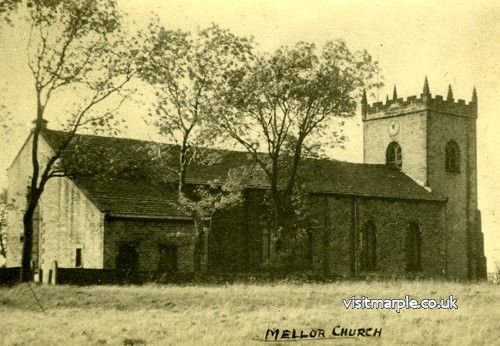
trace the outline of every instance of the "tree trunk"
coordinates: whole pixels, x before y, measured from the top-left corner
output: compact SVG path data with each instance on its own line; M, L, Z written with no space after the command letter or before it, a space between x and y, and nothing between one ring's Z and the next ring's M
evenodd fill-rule
M205 234L202 221L198 216L193 216L195 234L194 259L194 272L202 272L206 271L206 265L205 250L206 252L205 245Z
M271 180L271 185L272 213L273 211L272 220L272 232L276 237L280 224L280 195L278 185L278 169L277 160L274 159L272 164L273 164Z
M21 265L21 273L20 278L21 282L27 282L31 281L32 277L32 270L31 265L32 257L33 235L34 225L33 218L41 195L43 191L43 188L47 180L42 179L41 183L41 187L33 189L28 192L28 196L27 207L24 213L23 218L23 224L24 228L23 237L23 249Z
M21 268L21 273L20 278L21 282L27 282L31 281L32 277L31 263L32 257L33 231L33 219L35 208L32 207L30 203L23 217L24 232L23 235L23 248Z
M301 157L304 138L301 136L298 140L294 153L291 173L287 184L286 190L289 195L291 195L294 186L297 178L298 169L301 162L302 157Z

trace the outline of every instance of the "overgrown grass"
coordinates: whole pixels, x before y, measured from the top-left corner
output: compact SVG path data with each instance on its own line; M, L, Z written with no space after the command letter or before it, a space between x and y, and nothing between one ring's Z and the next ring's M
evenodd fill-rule
M298 342L298 344L355 344L364 343L410 345L500 345L500 286L486 283L468 284L433 282L401 282L346 282L322 284L243 284L203 286L163 286L155 285L119 287L111 286L78 287L74 286L32 286L46 313L40 310L30 289L26 284L0 289L0 345L28 344L45 345L111 344L116 345L150 344L169 345L187 344L208 345L238 345L263 343L251 339L264 338L267 328L298 329L323 328L328 334L337 325L349 328L373 327L382 329L381 338L365 338ZM458 310L404 310L398 314L392 310L377 310L345 309L341 301L354 295L375 298L402 298L407 294L417 299L447 297L452 293L458 300Z

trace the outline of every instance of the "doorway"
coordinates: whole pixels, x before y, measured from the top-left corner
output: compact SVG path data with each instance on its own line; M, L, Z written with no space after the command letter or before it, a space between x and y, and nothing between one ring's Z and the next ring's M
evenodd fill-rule
M119 244L118 248L118 252L116 262L116 269L127 272L138 271L138 260L137 243L133 242L125 242Z
M159 245L159 253L158 272L173 272L177 271L177 247L172 245Z

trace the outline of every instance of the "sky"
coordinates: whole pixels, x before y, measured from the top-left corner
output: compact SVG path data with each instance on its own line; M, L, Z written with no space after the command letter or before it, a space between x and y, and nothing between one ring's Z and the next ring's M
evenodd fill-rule
M253 36L260 49L271 50L283 45L291 45L298 41L309 41L321 45L327 40L343 38L353 50L366 49L379 61L385 86L377 92L381 102L387 94L392 95L392 88L396 84L399 97L421 94L424 78L428 77L431 93L446 96L448 84L452 85L455 98L470 101L473 87L478 89L478 165L479 207L482 212L489 271L493 270L494 255L500 261L500 177L497 150L500 146L499 94L500 28L500 2L491 0L467 1L408 1L260 0L245 1L241 0L224 1L220 0L142 1L118 1L123 10L129 13L129 20L141 26L147 23L152 13L156 13L166 27L193 30L215 23L240 35ZM0 166L0 186L6 185L4 172L28 133L34 114L34 97L24 49L27 36L26 30L15 28L0 28L0 104L4 104L18 125L2 142ZM362 134L361 121L359 116L347 124L346 132L349 139L346 150L335 152L337 158L358 162L362 160ZM146 110L135 103L123 104L121 112L126 112L132 121L124 135L139 138L155 137L154 131L143 123L141 115ZM375 94L369 101L377 101ZM56 127L54 122L48 127Z

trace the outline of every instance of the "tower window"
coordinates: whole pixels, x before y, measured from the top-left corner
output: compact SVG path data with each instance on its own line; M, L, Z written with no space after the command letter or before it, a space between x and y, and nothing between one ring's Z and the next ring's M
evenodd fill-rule
M391 142L388 146L386 152L386 164L393 167L400 169L402 168L402 151L400 145L396 142Z
M410 223L407 231L406 244L406 271L416 271L421 270L421 236L419 228L416 223Z
M447 143L446 148L446 161L445 163L446 167L446 171L452 173L460 173L460 150L458 145L455 141L451 140Z
M361 262L361 270L366 271L371 271L376 269L376 228L372 221L367 221L361 230L360 235Z

